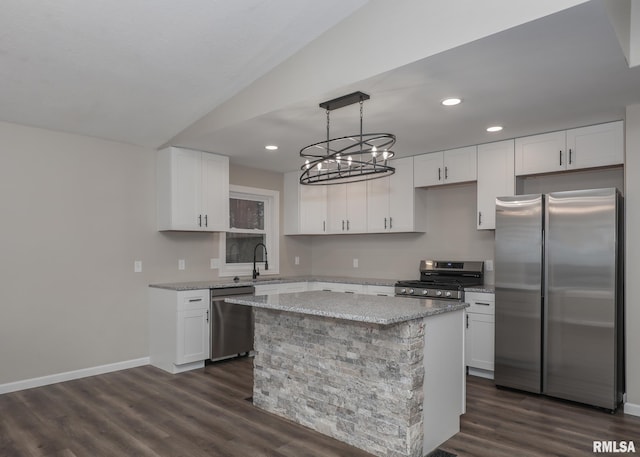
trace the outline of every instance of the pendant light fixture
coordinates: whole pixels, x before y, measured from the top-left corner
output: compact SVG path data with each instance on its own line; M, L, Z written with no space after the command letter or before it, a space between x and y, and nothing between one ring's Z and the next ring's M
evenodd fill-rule
M356 92L318 104L321 108L326 109L326 140L306 146L300 150L300 156L305 159L305 163L301 167L302 172L299 182L305 185L323 185L336 184L360 181L388 176L395 172L395 168L388 165L388 160L393 157L395 153L390 149L395 143L396 139L395 135L388 133L363 133L363 103L371 97L363 92ZM359 134L336 138L330 138L330 111L357 103L360 103L360 129Z

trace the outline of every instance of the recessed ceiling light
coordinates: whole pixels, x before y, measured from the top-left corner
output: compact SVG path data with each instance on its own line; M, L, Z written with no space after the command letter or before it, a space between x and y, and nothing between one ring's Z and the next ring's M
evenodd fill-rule
M442 105L447 106L454 106L460 104L462 100L459 98L448 98L441 101Z
M267 145L266 144L265 149L270 150L277 150L278 148L278 146L274 145Z
M498 132L502 130L504 128L501 126L497 125L495 126L491 126L486 129L487 132Z

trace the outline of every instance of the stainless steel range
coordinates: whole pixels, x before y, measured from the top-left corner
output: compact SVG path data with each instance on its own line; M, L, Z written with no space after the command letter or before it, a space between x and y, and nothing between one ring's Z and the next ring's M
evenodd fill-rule
M420 279L398 281L395 285L395 295L419 298L428 298L463 301L464 297L464 288L484 284L484 261L451 261L421 260L420 265Z

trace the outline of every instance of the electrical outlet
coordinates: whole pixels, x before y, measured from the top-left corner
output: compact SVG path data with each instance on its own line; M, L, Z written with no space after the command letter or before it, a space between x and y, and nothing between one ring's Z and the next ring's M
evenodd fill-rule
M137 272L142 272L142 261L137 260L135 261L134 262L134 272L139 273Z
M178 262L178 269L181 270L185 270L185 260L183 259L179 259Z
M353 268L358 268L359 266L359 262L358 258L353 258Z
M295 256L294 259L294 263L295 265L299 265L300 261L300 260L299 256Z
M485 270L488 271L493 271L494 269L494 264L493 260L486 260L485 263Z
M210 261L210 269L219 269L220 267L220 259L218 258L211 258Z

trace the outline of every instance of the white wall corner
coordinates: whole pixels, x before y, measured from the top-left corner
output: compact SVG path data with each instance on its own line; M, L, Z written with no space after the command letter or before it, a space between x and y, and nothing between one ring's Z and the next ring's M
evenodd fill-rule
M108 373L136 367L147 365L151 362L148 356L141 358L77 370L24 380L3 384L0 385L0 394L8 393L67 381Z

